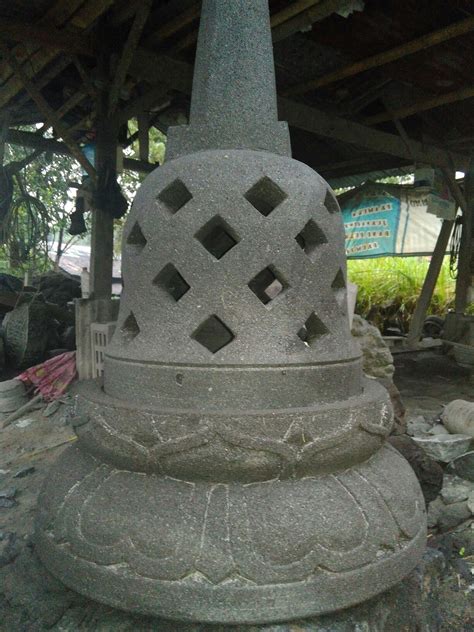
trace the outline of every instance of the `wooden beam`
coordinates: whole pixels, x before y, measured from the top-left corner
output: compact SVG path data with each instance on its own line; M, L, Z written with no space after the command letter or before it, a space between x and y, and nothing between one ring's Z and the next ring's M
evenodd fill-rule
M410 140L410 149L399 136L373 129L355 122L329 114L313 107L291 101L281 97L278 101L279 107L279 115L282 120L287 120L290 125L324 137L334 139L376 152L395 156L410 161L414 160L442 167L450 166L445 150L434 145L422 143L414 140ZM451 153L450 156L458 170L465 170L468 160L464 155Z
M143 111L144 112L139 113L137 117L138 129L139 157L141 161L149 161L149 137L150 117L148 113Z
M98 18L102 15L114 4L115 0L88 0L80 10L71 17L70 24L82 30L87 28ZM69 3L67 2L63 4Z
M474 157L472 157L470 164L466 172L464 189L466 201L466 212L463 211L461 240L459 253L458 268L458 272L456 282L455 311L460 314L464 313L468 305L474 298L472 295L474 278Z
M82 63L77 56L73 55L71 59L84 85L84 86L91 98L95 100L97 96L97 91L92 81L89 73L84 67Z
M309 9L315 5L320 3L320 0L296 0L277 13L271 16L271 24L272 28L273 28L289 20L299 14Z
M189 95L191 94L193 77L193 67L188 63L176 60L168 56L154 54L139 47L136 53L130 68L130 72L134 77L152 84L159 84Z
M455 176L452 171L452 169L447 168L443 168L443 173L445 180L456 203L463 213L467 213L467 201L465 196L458 183L455 178Z
M54 10L48 11L39 23L42 24L48 24L51 22L58 26L63 24L69 20L68 25L80 29L84 29L88 27L113 4L114 0L88 0L84 5L82 0L69 0L65 2L61 0L54 5ZM24 65L24 70L29 79L34 77L56 57L57 52L50 49L46 50L42 48L33 53ZM22 90L22 83L17 77L13 76L4 83L0 90L0 107L4 106ZM17 50L22 50L16 46L12 53L16 56ZM83 5L78 9L79 5Z
M46 119L55 129L58 135L63 138L64 142L69 148L72 154L92 179L94 180L96 176L96 172L94 168L84 155L80 148L70 134L67 128L56 115L54 111L49 105L41 93L29 79L23 68L5 46L0 45L0 51L8 61L12 69L17 75L22 82L24 87L28 92L42 114Z
M285 90L284 96L304 94L308 92L361 73L374 68L382 66L420 51L437 45L441 43L468 33L474 30L474 16L430 33L399 46L359 61L310 81L299 83Z
M132 25L123 48L119 62L116 69L109 96L108 107L108 112L109 116L115 112L120 96L120 91L126 79L127 74L146 22L152 5L152 0L142 0L138 5Z
M47 28L6 19L2 18L0 21L0 39L26 43L33 43L48 47L58 51L64 51L89 56L95 56L95 51L91 39L66 29L61 30L50 27Z
M44 152L51 152L59 155L70 156L72 155L70 150L65 143L53 139L41 137L34 133L21 130L9 129L7 136L7 143L40 150ZM127 170L145 174L149 173L160 165L152 163L124 157L124 168Z
M0 167L2 167L4 163L5 155L5 145L7 141L8 133L10 118L10 112L6 111L0 118Z
M55 28L59 28L65 25L65 24L79 8L84 0L71 0L65 3L64 0L57 0L52 5L35 24L35 26L51 26ZM32 55L37 50L37 46L33 46L26 44L15 46L12 52L21 63L26 62ZM0 68L0 75L3 76L3 68ZM5 83L8 78L4 76L3 79ZM47 51L52 54L54 51Z
M108 74L110 66L110 53L104 50L99 60L98 75L100 90L97 95L96 146L95 162L97 173L91 231L90 282L92 299L110 299L112 292L114 241L114 218L110 208L107 203L109 197L108 193L110 186L117 181L117 156L118 132L109 115L110 99L108 84Z
M331 15L343 6L347 6L347 0L320 0L316 5L308 8L287 20L272 24L272 36L273 42L278 42L283 40L304 29L310 29L313 24L326 18Z
M44 149L35 149L33 152L21 160L19 161L10 162L8 166L10 173L15 174L17 173L34 161L37 157L44 153Z
M130 101L120 110L116 113L115 118L116 124L119 126L135 116L140 112L144 110L147 110L162 104L165 100L169 102L168 94L169 90L165 87L161 85L153 86L153 87L145 93Z
M434 249L424 283L411 320L409 332L407 338L407 344L412 347L417 345L421 337L423 326L444 259L448 245L454 222L451 220L444 220Z
M63 56L54 62L49 70L43 74L41 76L36 82L37 89L41 90L53 79L63 71L66 67L70 65L71 61L67 56ZM15 107L19 107L25 104L30 100L30 96L26 92L24 95L20 96L15 103ZM0 88L0 96L2 92Z
M289 125L327 138L336 139L374 152L396 156L404 160L413 161L413 156L418 161L441 167L448 166L446 149L412 140L410 144L411 151L409 151L403 140L396 135L380 131L349 120L330 114L312 106L306 105L281 97L278 101L280 119L288 121ZM155 55L139 49L131 66L131 73L140 79L152 83L158 83L187 94L191 94L193 73L192 65L162 55ZM450 155L457 169L465 171L469 159L461 154L452 152Z
M61 119L72 109L82 101L86 96L80 92L75 92L69 99L65 101L59 109L54 111L56 118ZM49 122L45 122L41 127L36 130L35 134L41 135L51 126ZM72 132L72 128L69 127L68 130L71 135Z
M401 119L448 104L472 98L474 98L474 87L469 87L415 102L414 104L393 110L391 114L395 116L397 119ZM393 117L388 113L384 112L364 119L365 125L376 125L380 123L388 121Z
M186 10L157 28L145 41L145 47L152 48L163 43L167 39L172 36L177 32L185 27L199 17L201 7L199 2L197 2Z
M299 14L306 11L319 4L322 0L296 0L283 10L271 16L271 25L272 29L276 29ZM189 33L172 47L169 51L171 54L175 54L190 47L196 43L199 34L197 29ZM197 11L193 12L189 10L190 22L199 15L200 8L197 4ZM174 20L176 26L182 27L179 23L179 17ZM280 36L275 42L285 38ZM336 0L340 4L341 0ZM154 42L158 41L155 38ZM332 2L335 0L329 0Z

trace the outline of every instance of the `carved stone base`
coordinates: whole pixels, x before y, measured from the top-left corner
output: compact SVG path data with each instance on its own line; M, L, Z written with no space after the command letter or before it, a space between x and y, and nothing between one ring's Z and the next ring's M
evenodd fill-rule
M172 619L234 623L252 623L280 621L326 613L356 604L384 591L399 582L419 561L425 542L423 498L411 468L396 451L387 446L363 464L335 474L246 484L197 482L192 483L167 477L116 469L73 447L66 451L56 465L41 496L37 533L38 551L46 566L68 586L87 596L119 608Z

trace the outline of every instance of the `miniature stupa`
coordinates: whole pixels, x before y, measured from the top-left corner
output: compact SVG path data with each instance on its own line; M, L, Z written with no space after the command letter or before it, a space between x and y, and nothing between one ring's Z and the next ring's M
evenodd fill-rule
M338 202L328 184L308 166L292 159L287 125L278 121L268 0L204 0L202 12L189 126L170 130L166 164L149 175L138 191L124 231L123 260L124 286L117 329L106 355L104 381L83 382L78 385L75 410L78 442L59 457L39 501L37 536L39 554L49 570L75 591L118 608L178 620L229 623L252 623L281 621L336 611L366 600L396 584L414 569L425 547L424 501L417 481L407 462L385 442L393 421L388 392L362 374L361 353L351 335L346 302L346 270L343 226Z

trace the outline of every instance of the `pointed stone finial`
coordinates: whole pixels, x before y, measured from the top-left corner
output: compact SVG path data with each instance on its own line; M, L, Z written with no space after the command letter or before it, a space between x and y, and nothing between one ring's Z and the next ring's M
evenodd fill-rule
M269 151L282 155L291 155L289 136L287 124L278 121L273 53L268 6L268 0L234 0L230 2L219 0L203 0L194 76L190 120L190 125L170 129L168 143L168 159L206 149L249 149Z

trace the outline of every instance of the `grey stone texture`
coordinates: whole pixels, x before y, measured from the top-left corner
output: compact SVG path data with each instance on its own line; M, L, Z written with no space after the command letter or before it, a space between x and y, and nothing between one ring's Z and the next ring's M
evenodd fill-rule
M388 438L389 443L400 452L414 470L420 484L426 504L427 505L436 499L443 485L443 469L437 462L426 454L423 449L418 446L412 438L406 435L395 435Z
M5 632L15 631L42 632L47 629L56 632L170 632L432 632L459 629L450 625L453 614L456 618L461 608L450 598L452 593L441 602L440 582L446 583L446 560L441 552L428 549L421 564L402 582L395 587L361 605L334 614L286 623L229 626L204 623L190 623L159 619L118 611L73 593L54 579L38 561L30 547L21 548L9 553L2 569L2 558L0 553L0 625ZM466 600L453 577L451 581ZM4 541L0 531L0 552ZM450 611L445 614L446 605Z
M171 136L171 161L150 175L139 190L124 231L123 258L124 289L117 328L106 355L104 383L84 382L77 387L73 425L80 440L58 460L40 497L36 537L39 554L50 571L77 592L118 608L175 620L230 624L261 624L325 614L355 605L393 587L413 570L424 551L426 523L423 496L413 471L398 452L384 443L394 420L387 391L363 376L360 350L350 333L346 301L346 273L343 226L337 201L327 184L308 167L282 154L267 128L277 125L267 1L243 0L228 3L204 1L189 143ZM204 124L218 136L229 112L231 148L211 139L210 150L201 143L199 125ZM237 119L241 112L247 129L259 130L268 145L241 135ZM263 78L257 83L250 70Z
M363 354L363 368L365 373L370 376L383 379L385 378L392 379L395 370L393 362L393 358L389 348L378 329L360 316L355 313L352 324L352 333L358 340L361 346Z
M412 438L429 456L439 462L447 463L466 453L469 449L472 440L469 435L457 434L440 434L436 435L432 435L416 436Z
M471 436L474 440L474 402L471 402L463 400L454 400L447 405L444 410L442 416L444 425L452 434L462 434Z
M235 0L229 3L218 0L206 0L203 5L194 76L190 120L190 125L171 128L168 136L167 159L208 149L247 149L262 150L287 156L291 155L289 132L287 124L277 120L277 105L274 66L268 4L267 0Z
M455 474L461 478L474 482L474 451L470 451L456 458L448 465L448 469L451 473Z

